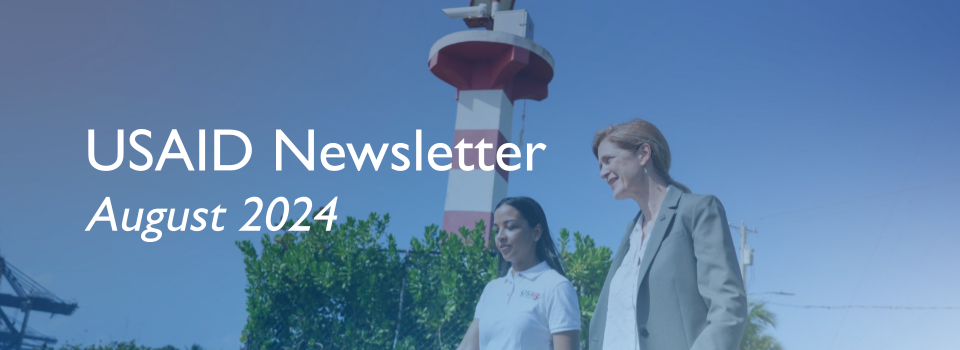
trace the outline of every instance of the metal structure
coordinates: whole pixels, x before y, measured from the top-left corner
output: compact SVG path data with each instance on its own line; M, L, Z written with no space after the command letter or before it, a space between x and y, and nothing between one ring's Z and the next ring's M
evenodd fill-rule
M492 31L495 14L500 11L513 11L515 0L471 0L469 7L443 9L444 14L452 18L463 18L466 25L470 28L485 28Z
M449 232L458 232L460 227L473 228L477 221L483 220L489 230L491 223L493 207L506 196L509 171L500 167L495 157L500 146L507 143L511 134L514 102L521 99L542 100L547 97L547 88L554 75L554 60L547 50L533 41L533 22L526 10L513 10L514 1L500 0L472 0L469 7L444 9L444 13L451 18L463 18L469 28L484 28L488 30L468 30L452 33L438 40L430 50L428 67L435 76L456 88L458 102L454 138L454 144L465 144L468 150L464 152L453 152L448 181L442 228ZM493 145L487 152L481 152L471 146L480 144ZM495 167L493 171L480 171L484 164Z
M0 270L2 274L1 283L5 278L15 294L8 294L0 292L0 350L21 349L27 347L31 348L56 343L56 339L39 333L27 327L31 313L39 312L48 313L52 315L71 315L78 307L77 302L67 302L58 298L48 290L6 261L4 257L0 256ZM17 320L12 320L2 307L18 309L22 312L22 320L17 326Z
M740 264L740 268L742 277L744 284L744 289L746 292L747 278L747 266L753 265L753 256L754 250L747 242L747 233L758 233L755 226L753 229L748 229L742 220L740 226L736 226L731 222L728 223L731 228L740 230L741 238L740 253L741 251Z

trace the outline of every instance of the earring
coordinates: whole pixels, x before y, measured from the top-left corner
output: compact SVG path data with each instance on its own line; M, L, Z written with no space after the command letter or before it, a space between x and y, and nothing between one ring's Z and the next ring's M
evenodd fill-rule
M647 174L648 172L647 168L643 167L643 170L644 174Z

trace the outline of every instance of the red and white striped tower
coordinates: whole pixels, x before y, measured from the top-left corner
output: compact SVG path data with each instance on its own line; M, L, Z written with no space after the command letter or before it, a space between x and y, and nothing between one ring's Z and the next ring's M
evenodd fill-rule
M473 228L477 221L483 220L489 232L494 206L506 196L509 173L497 165L496 152L502 144L509 142L514 104L519 99L543 100L547 97L548 85L554 74L554 62L552 56L542 47L533 41L533 24L526 10L513 10L513 2L473 0L470 7L443 10L451 17L464 17L468 27L484 27L488 30L469 30L453 33L438 40L430 50L429 69L437 77L457 88L457 111L454 138L454 146L462 142L475 146L482 141L493 146L485 150L481 161L479 150L471 148L464 151L464 167L460 167L459 151L455 149L447 189L442 228L450 232L458 232L460 227ZM481 170L481 163L487 167L494 165L494 171Z

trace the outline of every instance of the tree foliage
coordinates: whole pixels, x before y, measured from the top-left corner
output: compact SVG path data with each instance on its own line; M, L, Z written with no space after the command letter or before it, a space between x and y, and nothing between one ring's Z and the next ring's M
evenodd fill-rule
M181 348L170 345L156 348L143 345L136 344L136 341L122 342L117 342L115 341L104 344L77 345L75 344L65 344L56 349L63 350L181 350ZM183 350L203 350L203 348L196 344L189 346L182 347ZM54 347L44 344L40 349L54 349ZM25 346L23 349L27 349Z
M765 304L762 302L749 302L749 308L748 319L740 345L740 350L782 350L783 348L778 340L765 332L767 326L776 328L776 316L771 312L765 308Z
M570 235L569 229L562 228L559 235L560 254L565 263L568 278L574 286L579 298L582 328L581 329L581 348L589 349L589 326L604 282L611 264L611 258L612 252L610 248L602 246L598 247L589 235L583 236L578 232L573 233L575 251L568 250Z
M486 244L486 229L482 220L472 229L462 228L456 233L447 233L434 225L426 227L422 237L412 238L408 252L399 251L394 236L384 233L390 217L373 214L363 220L350 218L326 231L326 221L313 222L307 232L290 232L262 238L260 254L251 241L236 242L243 254L247 278L247 320L241 339L247 349L455 349L474 316L476 304L485 285L497 276L496 255ZM597 246L590 237L574 233L574 251L567 250L569 231L563 228L560 235L561 255L566 261L569 277L580 296L584 336L610 263L611 249ZM284 228L292 227L291 221Z
M456 347L474 317L475 308L485 285L497 277L497 258L485 245L484 233L486 230L482 221L472 230L460 229L459 235L452 235L443 230L439 231L435 225L427 227L422 241L416 238L412 239L407 270L408 276L407 281L413 319L416 329L410 334L422 334L421 339L411 337L405 340L403 347L420 348L427 344L432 348L448 349Z
M335 224L330 232L325 230L325 222L313 222L307 232L287 232L270 239L266 234L261 241L263 250L259 256L250 240L236 243L243 254L248 283L246 290L248 319L240 340L249 348L262 349L290 348L294 349L325 348L357 349L362 348L380 348L391 339L396 318L401 274L401 258L393 235L383 235L390 216L371 214L365 221L350 217L343 224ZM381 238L386 238L386 248L380 242Z

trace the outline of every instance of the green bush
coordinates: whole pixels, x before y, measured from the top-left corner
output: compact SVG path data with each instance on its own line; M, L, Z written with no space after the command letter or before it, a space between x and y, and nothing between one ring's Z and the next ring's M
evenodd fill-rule
M290 232L261 238L262 250L259 255L251 241L236 242L243 254L248 283L246 290L248 319L240 338L247 349L455 349L473 318L475 308L485 284L497 277L496 255L485 244L485 226L481 221L472 229L461 228L455 235L439 229L434 225L426 228L422 238L412 238L411 249L403 254L399 251L394 236L384 233L390 217L372 214L365 220L350 218L326 231L326 222L314 222L306 232ZM563 229L560 234L561 254L566 261L568 275L580 296L582 317L585 333L610 262L610 248L596 246L590 237L574 233L575 251L568 251L569 231Z
M358 349L381 348L392 338L396 318L401 275L401 259L392 235L386 235L386 248L381 242L390 215L379 216L372 213L367 220L347 219L345 223L335 225L331 231L325 231L325 222L314 222L308 232L287 232L272 239L265 235L262 240L263 252L258 256L251 241L243 241L236 243L243 253L248 282L246 290L248 319L240 340L249 348L262 349L289 348L293 349L322 348Z
M570 239L569 229L561 228L559 236L560 254L564 261L567 272L567 277L573 285L578 294L580 306L582 327L580 336L583 349L589 349L589 327L602 287L611 264L612 250L603 246L597 247L594 241L589 235L583 236L578 232L573 233L575 250L571 252L567 249Z
M83 346L80 345L66 344L58 348L60 350L179 350L181 349L171 345L155 348L142 345L137 345L135 341L128 342L110 342L106 344L95 344ZM181 348L184 350L203 350L203 348L195 344L191 346ZM44 344L40 349L52 349L54 348ZM27 349L27 347L23 347L23 349Z
M416 238L412 238L407 269L407 289L409 294L413 319L416 328L406 333L405 342L411 344L416 348L426 347L444 349L456 348L473 319L476 304L486 284L497 277L497 258L485 245L484 234L486 230L481 220L472 231L462 227L458 235L452 235L444 231L438 231L435 225L426 228L422 242Z

